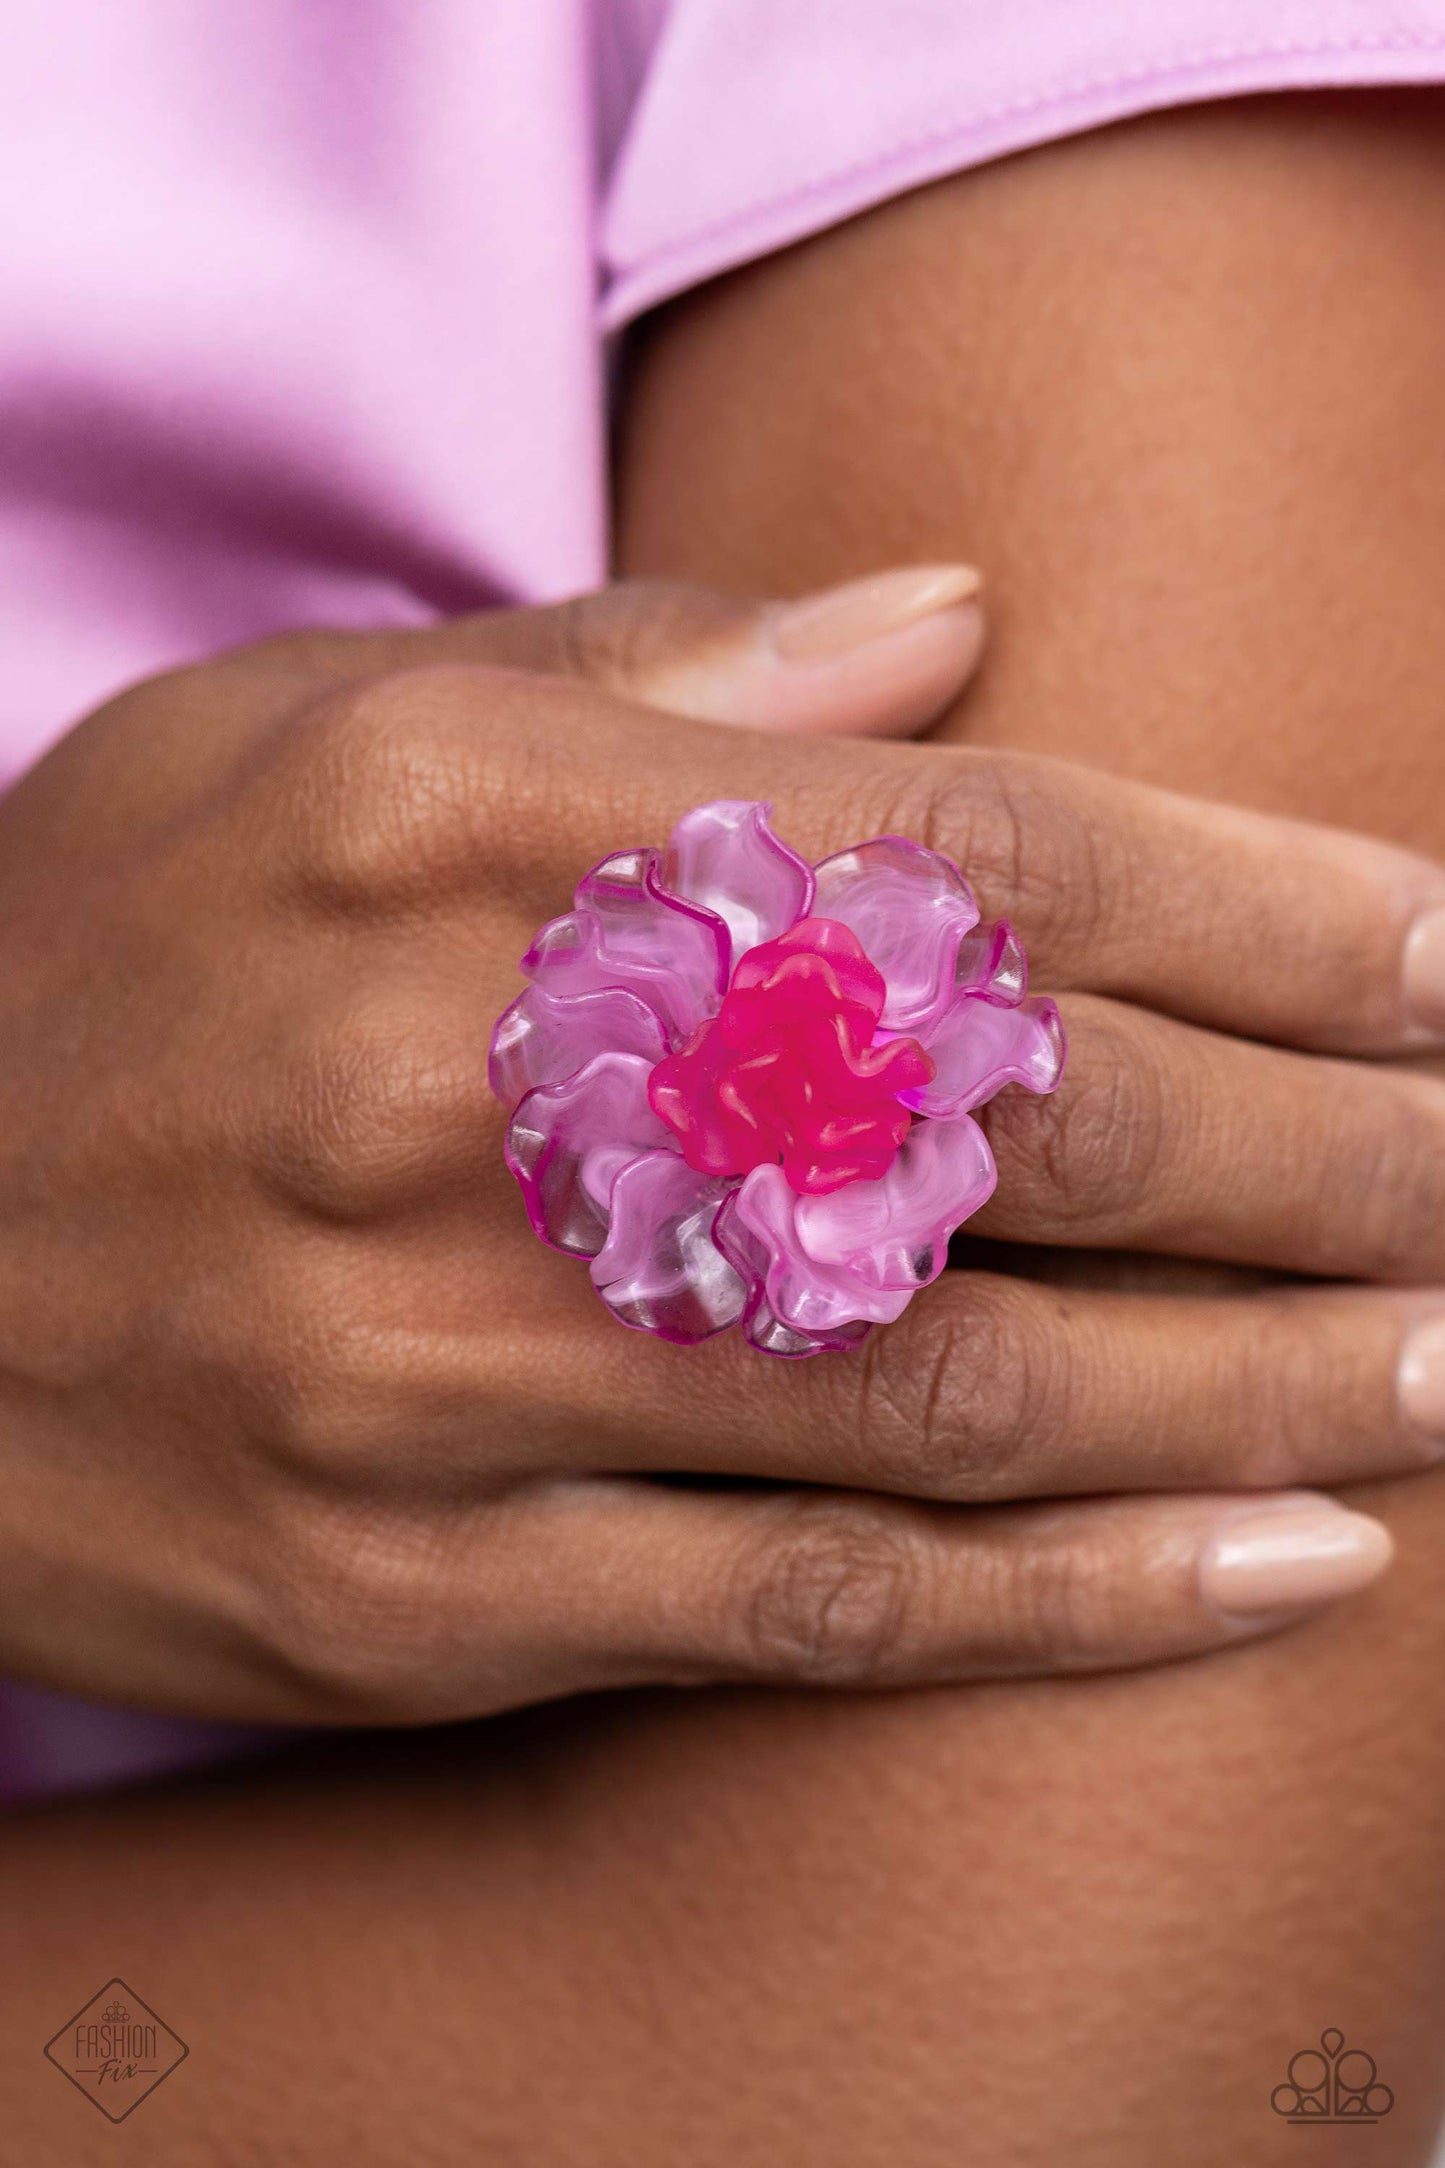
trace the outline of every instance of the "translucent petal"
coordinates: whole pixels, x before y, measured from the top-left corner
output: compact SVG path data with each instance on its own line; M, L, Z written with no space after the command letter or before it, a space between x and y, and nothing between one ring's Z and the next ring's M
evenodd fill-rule
M979 910L971 891L952 861L904 838L888 836L866 842L822 860L815 870L814 914L848 924L887 983L888 992L881 1021L885 1029L916 1034L921 1040L953 995L960 943L979 921Z
M1065 1034L1056 1004L1046 997L1033 997L1009 1008L981 994L960 993L926 1045L936 1069L932 1081L899 1094L905 1105L936 1120L958 1116L988 1100L1007 1083L1016 1082L1038 1093L1052 1092L1059 1084L1066 1053Z
M1028 978L1026 957L1015 930L1007 919L981 923L965 936L959 948L955 966L954 990L985 994L990 1000L1015 1007L1026 994Z
M915 1124L888 1173L876 1182L856 1182L825 1196L803 1197L791 1190L778 1166L756 1167L719 1215L717 1238L735 1264L762 1287L753 1304L754 1315L764 1305L779 1325L802 1335L827 1336L864 1322L886 1322L900 1315L913 1294L944 1269L949 1234L986 1200L994 1185L996 1170L983 1132L968 1119L955 1122Z
M661 879L661 855L653 849L617 853L594 868L577 887L574 910L543 925L521 964L525 974L552 995L572 995L620 985L648 1003L662 1020L671 1045L680 1043L719 1006L730 966L730 944L726 924L714 914L668 892Z
M804 1252L820 1264L845 1265L853 1276L882 1290L909 1290L930 1282L945 1265L948 1236L988 1199L996 1183L996 1168L984 1133L977 1124L967 1119L916 1122L887 1173L877 1182L858 1182L824 1196L800 1197L795 1226Z
M734 968L742 955L760 943L773 940L810 912L814 878L809 865L771 832L768 804L747 801L718 801L693 809L676 825L668 844L663 876L670 891L722 917L731 935L731 962Z
M608 1240L589 1268L598 1293L620 1321L677 1343L695 1343L739 1321L747 1301L747 1284L713 1242L713 1225L730 1185L692 1170L672 1152L654 1152L634 1159L619 1171L612 1183Z
M667 1055L667 1037L657 1012L637 994L621 986L605 986L568 995L553 994L533 984L503 1014L495 1027L490 1048L489 1077L493 1093L506 1107L515 1107L528 1091L565 1080L600 1053L610 1051L636 1055L654 1065Z
M747 1286L747 1308L743 1314L743 1334L762 1355L820 1355L832 1347L845 1353L865 1341L873 1329L872 1318L861 1318L815 1331L804 1331L795 1325L784 1325L767 1292L774 1246L745 1225L737 1213L737 1191L717 1216L716 1245L729 1256Z
M534 1232L551 1246L584 1257L595 1257L606 1241L613 1185L622 1169L645 1153L662 1150L673 1156L671 1133L648 1105L646 1086L651 1065L639 1057L607 1052L564 1081L530 1091L519 1104L507 1132L506 1159L521 1188Z
M761 1352L788 1358L801 1358L828 1351L850 1351L860 1346L872 1330L871 1321L859 1321L825 1332L808 1333L784 1324L771 1309L765 1293L761 1293L744 1320L744 1333L749 1342Z

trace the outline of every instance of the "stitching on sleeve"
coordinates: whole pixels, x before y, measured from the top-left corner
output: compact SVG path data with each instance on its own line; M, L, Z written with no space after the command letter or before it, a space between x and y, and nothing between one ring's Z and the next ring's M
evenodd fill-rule
M640 275L696 248L701 243L744 226L761 214L804 203L847 182L864 178L908 157L948 143L964 133L1004 121L1031 116L1093 96L1135 88L1152 81L1194 76L1215 68L1256 60L1327 58L1370 53L1445 52L1445 35L1365 34L1337 40L1275 40L1185 51L1130 69L1058 83L1023 98L976 109L953 117L948 123L904 139L879 152L778 193L760 196L716 219L708 221L626 265L618 274L618 285L633 283Z

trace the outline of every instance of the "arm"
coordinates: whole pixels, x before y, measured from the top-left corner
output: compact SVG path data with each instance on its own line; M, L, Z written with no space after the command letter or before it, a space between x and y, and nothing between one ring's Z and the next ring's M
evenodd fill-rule
M845 1700L762 1693L615 1696L416 1744L342 1749L334 1765L32 1816L7 1830L0 1920L43 1919L46 1951L0 1968L17 2006L0 2075L30 2159L77 2161L90 2109L64 2124L18 2005L73 2006L94 1975L134 1962L164 2016L204 2045L127 2130L156 2159L212 2147L231 2119L290 2159L430 2157L615 2168L826 2159L835 2168L1008 2168L1064 2160L1106 2168L1330 2157L1330 2132L1302 2142L1267 2110L1288 2056L1330 2024L1372 2049L1400 2099L1371 2156L1401 2166L1424 2154L1444 2009L1435 1832L1445 1755L1433 1720L1445 1629L1435 1564L1445 1501L1428 1477L1408 1494L1377 1486L1403 1554L1382 1592L1276 1642L1152 1674ZM637 379L623 465L623 553L629 562L802 587L828 572L973 547L994 570L999 647L968 728L1211 787L1264 798L1278 757L1279 802L1343 815L1391 822L1433 769L1424 689L1445 655L1445 629L1408 569L1433 537L1427 445L1387 436L1410 353L1429 345L1431 298L1418 273L1434 171L1426 141L1323 104L1172 118L1045 152L903 203L699 298L664 326ZM1231 732L1190 745L1182 722L1224 679ZM1347 608L1327 583L1336 547L1354 552ZM1386 757L1417 762L1413 786L1381 775ZM1303 309L1310 351L1281 376ZM1293 761L1275 751L1282 710L1297 730ZM1370 481L1368 525L1348 483Z
M629 409L619 540L624 564L747 584L809 582L891 556L966 551L991 570L992 660L951 730L973 742L1065 752L1117 771L1278 810L1354 820L1437 853L1444 849L1445 441L1437 424L1445 326L1441 101L1428 95L1253 102L1163 117L1061 145L924 192L717 286L664 321L644 348ZM1413 2162L1437 2111L1445 1974L1440 1933L1445 1484L1365 1494L1395 1528L1401 1564L1375 1597L1284 1642L1153 1678L984 1692L875 1710L843 1733L821 1711L763 1712L736 1760L755 1815L774 1841L790 1779L827 1818L820 1844L853 1852L860 1891L831 1930L845 1979L886 1975L891 2045L860 2059L868 2076L891 2083L909 2160L951 2157L940 2133L951 2121L978 2160L1269 2161L1300 2142L1264 2105L1291 2052L1334 2024L1373 2050L1400 2098L1378 2157ZM863 2111L859 2065L839 2071L818 2045L818 2096L843 2133ZM925 2036L936 2051L921 2069L905 2043Z

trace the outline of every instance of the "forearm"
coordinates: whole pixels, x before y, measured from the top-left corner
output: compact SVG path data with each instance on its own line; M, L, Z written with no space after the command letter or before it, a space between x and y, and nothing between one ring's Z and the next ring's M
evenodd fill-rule
M1051 149L926 192L719 286L668 320L645 350L630 405L619 543L627 566L798 588L878 561L968 555L988 569L991 660L950 734L1053 752L1236 801L1339 820L1445 852L1445 754L1437 690L1445 676L1445 442L1434 420L1445 349L1445 287L1437 252L1445 189L1437 100L1272 101L1167 117ZM1388 2138L1403 2162L1427 2124L1445 2002L1437 1831L1445 1762L1438 1740L1445 1485L1382 1492L1403 1556L1383 1595L1266 1649L1160 1676L982 1694L870 1714L830 1750L887 1826L850 1842L861 1861L894 1845L911 1864L868 1926L913 2028L944 2009L969 2057L942 2040L925 2087L968 2117L977 2158L1138 2160L1272 2156L1267 2096L1290 2053L1335 2023L1392 2065L1401 2099ZM762 1801L779 1776L748 1762Z
M1435 1712L1445 1632L1437 1566L1445 1492L1427 1482L1380 1498L1403 1549L1386 1590L1274 1642L1168 1671L907 1696L645 1695L552 1709L458 1737L343 1748L349 1779L225 1780L206 1796L37 1813L7 1830L0 1917L44 1919L47 1948L13 1954L5 2089L17 2142L35 2163L114 2155L115 2136L79 2101L63 2126L25 2013L72 2007L89 1976L126 1968L194 2047L191 2062L132 2125L150 2160L224 2148L232 2115L256 2157L333 2160L339 2100L367 2103L340 2141L354 2156L630 2168L825 2159L838 2168L998 2168L1291 2162L1300 2142L1267 2104L1290 2056L1332 2024L1375 2053L1400 2102L1371 2152L1402 2167L1424 2154L1445 2004L1436 1827L1445 1763ZM998 639L967 730L1445 844L1445 804L1429 694L1445 663L1445 622L1431 597L1445 498L1417 424L1440 305L1420 276L1445 193L1426 139L1297 108L1172 118L1041 153L898 205L701 297L671 320L636 380L623 447L621 548L626 564L792 588L898 557L973 554L989 569ZM1326 2161L1358 2152L1358 2133L1318 2131L1305 2144Z

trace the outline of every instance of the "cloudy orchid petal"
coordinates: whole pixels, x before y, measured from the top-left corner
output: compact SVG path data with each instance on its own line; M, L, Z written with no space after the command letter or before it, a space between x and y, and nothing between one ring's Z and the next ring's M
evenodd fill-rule
M990 1196L997 1176L987 1141L976 1122L916 1123L887 1173L879 1181L857 1182L823 1196L802 1196L790 1188L778 1166L754 1168L726 1208L719 1234L733 1257L752 1270L772 1315L784 1326L802 1334L828 1334L857 1321L886 1322L898 1317L916 1291L936 1278L946 1262L948 1236Z
M672 1152L671 1133L652 1111L647 1098L648 1062L638 1056L604 1052L563 1082L531 1090L519 1104L507 1131L506 1160L521 1188L533 1229L550 1246L589 1258L597 1255L607 1239L613 1183L623 1167L650 1151Z
M1025 997L1028 981L1027 962L1021 942L1009 920L983 921L964 936L956 957L953 991L978 993L1002 1005L1015 1006ZM932 1023L936 1029L952 1002L946 1002Z
M731 938L731 966L756 945L773 940L811 912L814 874L808 864L774 835L769 824L770 805L747 801L720 801L694 809L675 826L666 849L664 875L669 891L723 918Z
M936 1073L928 1083L899 1094L904 1105L937 1123L965 1115L1010 1083L1017 1083L1040 1095L1054 1091L1060 1081L1066 1052L1065 1034L1056 1004L1046 997L1029 998L1014 1006L1002 1006L983 995L967 992L958 995L926 1047Z
M678 1344L694 1343L738 1322L746 1304L747 1284L713 1241L714 1223L729 1186L694 1170L672 1152L652 1152L633 1159L617 1173L611 1185L609 1230L606 1242L591 1264L591 1277L603 1301L620 1321Z
M565 996L621 986L648 1003L661 1018L671 1044L680 1043L719 1004L731 968L728 929L715 914L668 891L661 877L661 854L653 849L617 853L594 868L577 887L573 911L546 923L521 962L524 973L548 993Z
M960 945L979 921L979 910L970 888L950 860L907 839L888 836L863 843L821 861L815 871L814 914L849 925L887 982L888 992L881 1021L885 1029L912 1034L922 1040L953 995Z
M493 1033L488 1076L493 1094L507 1109L515 1108L528 1091L566 1080L602 1052L634 1054L653 1066L668 1054L668 1041L660 1017L650 1004L622 985L606 985L567 995L549 993L543 985L532 985L503 1013Z

